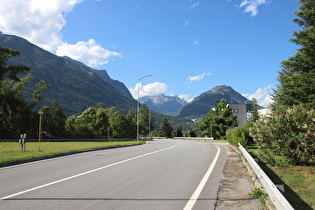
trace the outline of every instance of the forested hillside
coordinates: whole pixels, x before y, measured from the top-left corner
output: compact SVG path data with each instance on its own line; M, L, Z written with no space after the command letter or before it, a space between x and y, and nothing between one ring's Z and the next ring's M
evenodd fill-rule
M123 95L103 79L95 72L96 70L90 68L81 63L73 61L64 57L59 57L32 44L26 40L16 36L2 34L0 37L0 46L6 47L20 51L22 55L9 59L8 63L16 65L24 65L28 66L33 77L31 81L26 87L23 93L27 99L30 99L32 94L32 87L41 80L43 80L50 84L50 88L42 92L43 99L38 106L39 107L50 104L53 99L56 99L67 116L74 114L79 114L87 108L91 106L95 106L98 103L103 103L107 108L115 106L118 111L125 114L132 108L136 106L136 101L130 97ZM120 83L120 87L122 90L124 85ZM117 85L117 81L112 83Z

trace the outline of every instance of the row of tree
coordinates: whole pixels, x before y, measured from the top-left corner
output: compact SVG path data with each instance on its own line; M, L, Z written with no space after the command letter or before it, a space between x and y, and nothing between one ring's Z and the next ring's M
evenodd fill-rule
M31 70L26 66L7 65L8 59L13 56L19 56L21 52L5 47L0 47L0 138L5 139L14 138L18 138L21 133L27 133L30 139L38 137L39 116L38 111L34 109L42 98L41 92L50 86L41 80L33 89L33 101L27 101L23 96L22 91L26 83L32 79L31 73L24 76L26 72ZM136 138L137 112L134 108L125 116L118 113L114 107L106 109L102 103L94 107L90 107L84 111L81 115L74 115L67 118L57 101L53 100L50 106L43 107L43 121L42 125L43 137L48 138L107 138L108 136L116 138ZM158 136L167 136L171 138L173 129L165 116L162 124L153 129L154 120L150 115L148 107L144 104L139 108L139 132L140 136L148 136L151 131Z
M41 92L50 86L43 81L41 81L34 87L33 100L29 102L23 96L22 91L25 86L25 83L31 80L32 76L29 74L23 77L29 68L25 66L6 65L9 57L21 55L18 51L9 49L4 47L0 47L0 95L1 99L0 106L0 138L17 138L20 133L27 133L30 138L36 138L38 135L38 121L39 117L38 110L34 109L42 98ZM108 130L110 130L110 136L117 138L136 138L137 114L135 109L130 110L126 116L122 115L115 111L115 108L107 108L102 104L87 109L78 116L74 115L67 118L57 101L53 100L51 105L43 107L43 138L104 138L108 137ZM227 128L236 126L236 118L232 115L231 110L227 105L227 101L223 100L218 102L215 108L211 110L201 122L197 123L194 129L187 133L182 132L182 126L180 125L174 130L165 116L160 125L153 127L154 120L150 115L148 107L145 104L141 106L140 110L139 126L140 136L146 136L150 135L155 136L177 137L186 136L212 136L216 138L223 138Z
M78 138L93 139L116 138L136 138L137 134L137 113L136 109L132 109L127 115L123 115L115 111L115 107L108 108L106 109L104 104L100 103L96 106L87 108L81 115L73 115L68 118L66 118L56 100L54 100L51 106L46 106L42 109L44 114L43 121L44 129L43 127L44 134L46 138ZM172 133L172 128L165 116L161 124L155 128L153 127L154 119L150 115L150 111L144 103L139 109L139 133L140 137L147 137L152 135L156 136L171 137Z

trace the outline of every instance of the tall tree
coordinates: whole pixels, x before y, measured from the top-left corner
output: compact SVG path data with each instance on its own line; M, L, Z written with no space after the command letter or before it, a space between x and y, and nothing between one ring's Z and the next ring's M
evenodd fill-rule
M106 138L107 136L107 129L110 124L109 125L109 120L106 111L103 107L97 106L99 107L90 107L83 112L80 116L70 116L66 122L65 127L69 137L76 138Z
M59 105L57 101L58 100L53 100L51 106L45 106L43 109L43 129L45 132L47 136L46 137L56 138L60 138L64 135L65 129L66 115L64 114L62 109Z
M315 0L299 0L300 6L297 12L294 13L297 18L293 19L293 22L298 24L301 28L301 30L295 31L292 36L294 37L290 41L300 46L296 54L285 61L281 62L282 71L280 71L278 77L279 85L273 96L277 106L290 106L299 102L302 102L310 106L315 107L315 44Z
M165 115L161 124L160 129L164 136L168 138L172 137L172 135L173 129L168 120L166 116Z
M30 78L30 74L25 78L21 80L18 78L18 74L24 73L30 69L28 67L22 66L6 65L7 60L11 57L20 55L20 51L12 50L6 47L0 47L0 110L0 138L11 138L20 133L25 131L25 126L21 125L21 121L23 116L27 115L29 117L27 106L27 102L25 100L22 96L21 91L24 86L24 83Z
M176 131L174 133L175 137L183 137L182 127L180 124L176 129Z
M116 116L114 121L112 125L113 135L113 137L118 138L133 138L134 136L135 127L134 124L125 116L120 114Z
M133 110L130 110L126 117L127 121L130 123L130 127L134 129L132 131L132 135L131 137L135 138L137 134L136 132L137 130L136 126L137 124L137 113L136 109L131 109Z
M13 65L6 65L7 60L11 57L14 56L19 56L21 53L19 51L10 49L6 47L0 47L0 81L5 81L8 79L15 81L20 81L20 78L19 80L18 75L30 70L29 67L23 65L19 66Z
M41 95L41 91L48 88L48 86L44 81L40 81L36 86L33 96L33 101L29 102L23 98L22 91L25 86L25 83L31 79L30 73L23 77L19 75L26 72L30 69L23 65L18 66L14 65L7 65L7 60L13 56L19 56L21 52L14 50L10 49L6 47L0 47L0 138L16 138L19 134L24 133L28 133L30 137L30 130L35 130L31 128L31 122L33 117L34 120L34 113L32 110L38 103L42 98Z
M109 123L112 124L113 124L115 120L119 113L115 110L117 108L113 107L105 109L105 104L101 103L98 103L97 106L99 108L103 108L106 113L106 115L107 115L109 119Z
M139 130L140 134L144 136L148 136L149 132L149 121L150 123L149 116L150 118L149 113L149 109L147 105L146 104L142 104L142 105L139 112L140 116L139 121Z
M237 122L236 117L232 115L232 110L228 105L227 101L225 99L221 99L221 101L217 101L215 108L210 110L201 122L200 127L204 130L201 134L210 136L212 132L212 134L214 138L220 138L224 137L228 128L237 126Z
M252 103L253 101L252 106L250 110L250 115L251 113L250 120L248 121L252 122L256 122L259 118L258 107L257 99L253 98L252 101Z

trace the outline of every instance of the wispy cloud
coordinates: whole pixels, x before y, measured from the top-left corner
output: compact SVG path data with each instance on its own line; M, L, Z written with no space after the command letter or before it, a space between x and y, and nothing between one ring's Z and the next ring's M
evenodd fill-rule
M199 43L198 39L197 41L196 39L193 43L194 45L198 45Z
M274 85L271 85L271 84L264 88L259 88L255 93L251 94L243 94L243 96L247 97L247 98L252 100L254 97L257 100L259 105L266 107L273 103L273 101L271 97L271 93L272 95Z
M189 21L185 21L185 27L189 26Z
M185 95L179 95L178 97L188 102L191 102L193 99L189 96L191 95L187 95L183 94Z
M207 73L203 72L205 73L203 73L199 75L186 77L188 78L185 80L187 80L191 83L195 81L200 81L201 80L206 76L210 76L213 74L209 72Z
M156 82L145 85L142 85L142 83L137 83L135 87L133 88L129 88L129 90L132 95L135 99L138 99L138 87L139 89L139 97L141 97L151 95L156 95L164 92L167 91L168 86L164 83Z
M258 13L258 6L264 4L268 3L267 2L267 0L243 0L240 5L239 7L242 8L240 7L245 7L245 8L244 12L247 12L251 13L251 16L256 16Z
M194 4L187 9L188 11L193 9L199 6L199 2L198 2Z

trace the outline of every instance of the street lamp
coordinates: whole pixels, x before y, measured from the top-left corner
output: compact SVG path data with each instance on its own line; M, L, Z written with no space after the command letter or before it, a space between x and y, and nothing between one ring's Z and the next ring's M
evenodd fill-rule
M141 77L138 81L138 91L137 106L137 142L139 139L139 85L141 80L147 77L151 76L153 75L147 75L143 77Z

